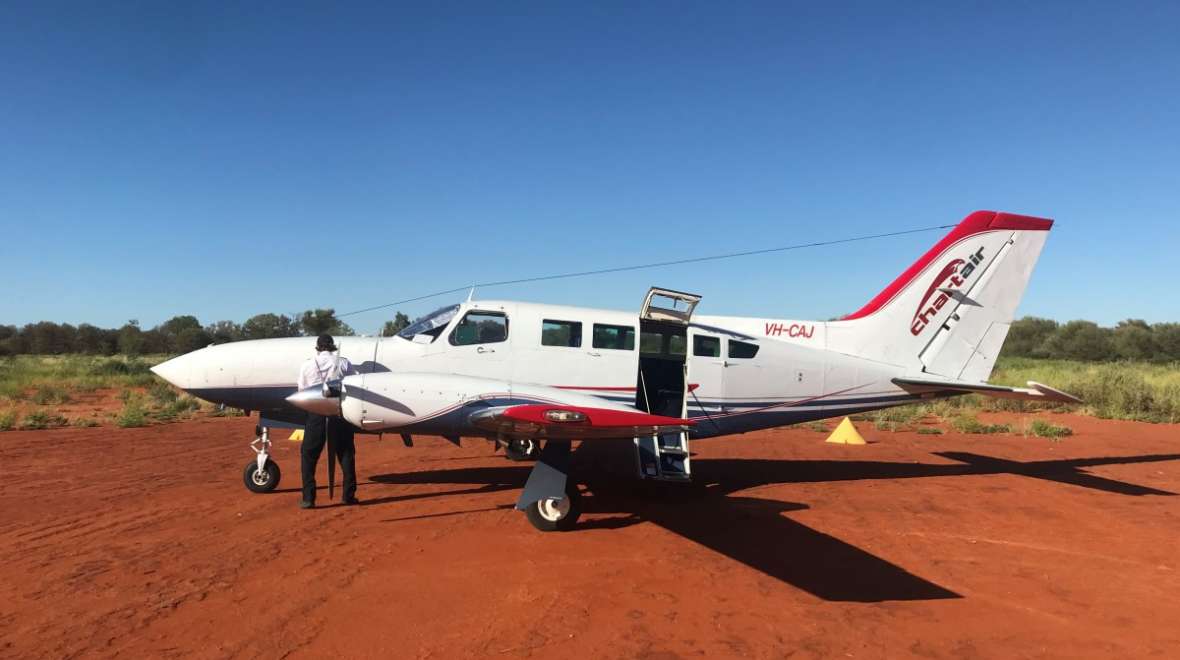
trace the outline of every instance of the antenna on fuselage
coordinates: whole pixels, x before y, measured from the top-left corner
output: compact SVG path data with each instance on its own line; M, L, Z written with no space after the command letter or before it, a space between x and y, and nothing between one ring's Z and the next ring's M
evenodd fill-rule
M473 299L474 293L476 286L472 285L470 289L467 297L466 302L471 302Z

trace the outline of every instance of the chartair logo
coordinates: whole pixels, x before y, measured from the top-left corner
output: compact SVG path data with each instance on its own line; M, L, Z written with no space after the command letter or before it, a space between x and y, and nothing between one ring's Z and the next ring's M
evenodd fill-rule
M911 323L911 334L917 336L928 326L930 321L947 302L950 298L949 291L960 289L982 261L984 248L980 247L976 253L970 255L965 259L955 259L948 263L943 268L933 280L918 306ZM938 297L931 298L937 291Z

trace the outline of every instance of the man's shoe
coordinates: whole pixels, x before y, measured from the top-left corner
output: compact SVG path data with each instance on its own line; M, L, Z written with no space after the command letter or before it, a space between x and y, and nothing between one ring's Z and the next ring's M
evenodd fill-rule
M358 505L361 503L357 498L354 497L350 498L346 498L342 500L342 504L346 506Z
M300 502L300 509L311 509L315 508L315 503L311 501L304 500Z

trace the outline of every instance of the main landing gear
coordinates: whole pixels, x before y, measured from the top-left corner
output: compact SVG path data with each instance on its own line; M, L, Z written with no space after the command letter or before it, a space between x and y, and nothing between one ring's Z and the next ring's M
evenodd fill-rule
M529 522L539 531L565 531L573 528L581 514L580 495L576 485L568 479L570 441L549 440L540 452L538 461L532 470L515 508L524 511Z
M281 472L277 463L270 459L271 441L266 427L256 426L256 436L250 445L256 454L256 459L249 462L245 467L243 475L244 484L249 491L256 493L266 493L275 490L279 484L281 476Z
M576 484L567 481L564 497L546 497L536 501L525 509L526 517L535 528L541 531L567 531L573 528L581 514L580 495Z

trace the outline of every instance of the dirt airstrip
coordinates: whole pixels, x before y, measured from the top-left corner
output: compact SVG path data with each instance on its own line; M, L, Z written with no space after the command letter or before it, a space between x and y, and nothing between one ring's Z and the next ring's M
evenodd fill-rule
M575 532L541 534L511 509L529 466L507 462L484 441L466 440L457 448L438 438L422 438L409 450L395 437L359 439L360 507L298 508L298 443L278 440L277 457L285 473L278 493L250 495L240 481L254 420L216 417L140 429L86 428L0 433L0 656L18 658L123 657L600 657L991 658L1180 658L1180 428L1055 415L1076 433L1060 442L1010 435L884 433L860 424L871 445L830 446L815 432L797 428L694 443L694 487L650 487L629 481L630 451L626 444L587 445L575 454L587 512Z

